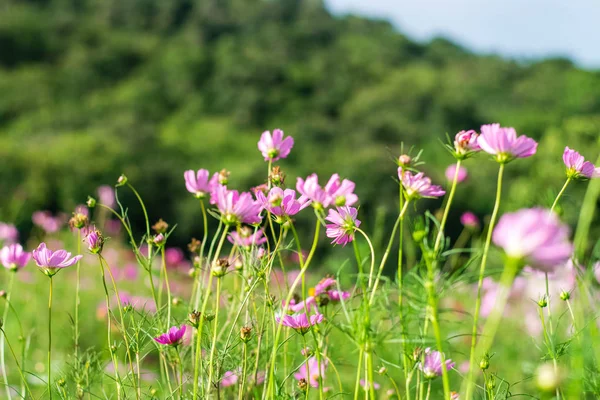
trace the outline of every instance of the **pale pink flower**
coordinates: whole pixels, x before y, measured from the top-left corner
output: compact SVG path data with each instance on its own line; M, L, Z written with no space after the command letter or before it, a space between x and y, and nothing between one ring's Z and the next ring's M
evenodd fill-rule
M310 357L300 368L294 375L295 379L298 380L304 379L311 387L315 388L319 387L319 376L323 380L325 376L325 372L327 365L327 361L321 361L321 363L314 357Z
M115 196L115 192L113 187L106 185L102 185L97 188L98 197L100 201L100 203L112 208L115 204L116 203Z
M289 327L295 330L299 333L303 335L309 331L311 327L320 323L323 322L324 318L323 314L317 313L309 316L305 313L299 313L301 314L285 315L282 317L275 317L276 321L282 325Z
M498 123L494 124L484 125L481 128L481 134L478 138L478 143L482 150L493 155L496 160L501 163L506 163L516 158L524 158L532 156L536 153L538 143L534 140L524 135L518 137L514 128L510 127L502 127Z
M242 248L249 249L254 246L258 246L267 242L267 237L264 236L264 231L262 228L255 230L251 228L246 227L242 227L236 231L231 232L228 236L228 241L233 244Z
M277 161L280 159L286 158L289 154L294 144L294 139L290 136L284 138L284 132L279 129L275 129L272 134L268 131L263 132L258 143L258 148L261 152L265 161Z
M219 173L215 173L210 179L209 175L209 171L205 169L201 169L196 172L193 170L188 170L184 172L184 177L186 188L190 193L194 194L196 198L202 199L213 193L219 184L218 180L219 178Z
M16 243L18 239L19 235L17 228L11 224L0 222L0 241L4 241L7 244Z
M500 219L493 233L493 240L496 245L502 248L509 257L523 261L535 268L545 271L551 271L557 266L565 264L572 255L573 247L569 240L569 227L562 223L556 215L542 208L534 208L532 209L523 209L513 213L504 214Z
M286 189L284 190L278 187L272 187L266 196L260 191L255 192L257 199L265 209L275 216L282 218L288 217L296 214L303 209L310 205L310 199L303 195L296 199L296 191L292 189Z
M442 375L442 354L438 351L427 348L424 351L424 361L418 363L417 367L422 371L425 378L429 380ZM445 360L446 369L449 370L454 368L455 364L450 358Z
M477 144L479 134L473 130L463 131L458 132L455 136L454 143L454 152L458 159L462 159L466 158L472 153L480 151L481 149L478 143Z
M34 224L41 228L48 233L54 233L58 231L62 227L63 223L63 219L58 216L54 216L48 211L37 211L32 214L32 220Z
M326 225L326 236L333 239L332 244L340 244L344 246L354 240L354 230L359 227L361 223L361 221L357 219L358 210L352 207L344 206L342 207L338 207L336 210L330 209L328 215L325 219L332 223Z
M347 179L341 181L339 176L337 173L332 175L325 187L325 192L329 195L331 204L339 207L344 206L353 206L358 200L358 196L354 193L355 183Z
M217 188L215 193L216 199L216 204L221 214L222 221L227 224L231 225L243 223L252 224L260 223L262 218L260 215L262 207L258 201L254 200L251 194L247 192L240 193L235 190L229 190L222 186Z
M325 208L330 205L332 200L331 197L324 188L321 187L318 182L318 175L314 173L310 175L305 180L299 177L297 179L296 190L302 195L306 197L312 201L312 206L318 209Z
M220 386L223 387L228 387L236 385L238 382L239 378L237 373L233 371L226 371L221 379Z
M453 181L455 177L456 176L458 184L466 180L468 176L468 173L466 168L461 166L458 170L458 174L456 175L457 172L456 164L450 164L445 171L445 176L448 181L453 182Z
M3 247L0 251L0 263L6 268L15 271L24 267L29 261L31 257L31 253L25 252L20 244L11 244Z
M429 198L436 198L444 195L445 191L438 185L432 185L431 179L425 176L423 172L415 174L409 171L403 171L402 168L398 168L398 175L405 192L408 199Z
M46 247L46 243L41 242L37 249L33 250L32 256L38 266L49 276L55 275L59 269L65 268L73 265L83 257L81 255L77 255L71 258L71 254L65 250L52 251Z
M596 168L591 162L585 160L585 158L578 152L567 147L566 146L562 158L567 169L566 173L568 178L575 179L588 179L600 176L600 167Z

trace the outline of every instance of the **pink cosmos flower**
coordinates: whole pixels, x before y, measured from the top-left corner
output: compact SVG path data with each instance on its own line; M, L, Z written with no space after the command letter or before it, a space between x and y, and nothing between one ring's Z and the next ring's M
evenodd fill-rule
M276 216L283 218L297 214L299 211L307 207L311 202L309 198L303 195L296 199L296 191L292 189L286 189L284 190L278 187L272 187L266 197L262 192L258 191L255 193L258 200L267 211Z
M331 203L337 206L353 206L358 200L358 196L353 193L355 188L355 183L347 179L341 181L339 176L337 173L332 175L325 187L325 192L329 195Z
M600 167L596 168L591 162L585 160L585 159L581 154L576 151L571 149L567 146L564 151L563 158L564 163L567 169L566 173L568 178L577 179L588 179L600 176Z
M478 143L479 134L473 130L463 131L458 132L455 136L454 142L454 146L455 154L461 158L466 158L471 153L480 151L481 149Z
M442 375L442 355L439 351L433 350L430 348L426 348L424 351L424 361L418 363L418 367L423 373L426 379L432 379ZM447 371L454 368L455 364L450 358L445 361Z
M185 259L185 255L183 251L179 248L173 247L165 249L165 260L167 267L176 268L182 266L187 266L187 260Z
M186 188L190 193L194 194L196 198L202 199L213 192L218 185L219 174L215 173L212 178L209 178L209 171L205 169L201 169L196 172L193 170L188 170L184 172L184 177Z
M315 287L315 295L319 295L334 287L336 283L335 279L331 277L324 277Z
M295 379L298 380L304 379L311 387L315 388L319 387L319 376L323 381L325 374L325 370L327 366L327 361L322 361L320 364L316 358L317 357L310 357L300 368L294 375Z
M288 307L288 310L294 313L303 312L308 311L308 312L312 311L312 307L316 307L316 301L314 296L309 296L303 301L292 298ZM285 307L285 298L282 302L282 307L286 308Z
M409 171L403 171L402 168L398 168L398 175L406 193L407 199L430 198L434 198L445 195L445 191L440 186L431 184L431 179L425 176L422 172L415 175Z
M364 379L360 379L360 382L359 382L362 388L367 391L370 389L370 385L369 382ZM378 383L374 382L373 383L373 388L374 390L378 390L380 389L380 385Z
M330 290L326 292L328 297L329 297L330 301L334 302L338 302L342 300L346 300L350 298L351 294L349 292L336 290Z
M22 268L30 261L31 255L29 252L25 252L20 244L12 244L2 248L0 251L0 263L6 268L15 271Z
M448 181L451 182L453 181L456 173L456 164L450 164L445 171L445 176ZM458 184L466 180L468 176L468 173L466 168L461 166L458 170L457 180Z
M60 229L63 224L62 218L58 216L54 217L49 211L37 211L32 214L32 220L34 224L41 228L48 233L55 233Z
M187 327L186 325L183 325L179 328L175 326L170 328L168 332L161 335L153 339L157 342L164 345L169 345L176 346L182 343L183 338L185 334Z
M532 156L536 153L538 143L534 140L524 135L518 137L514 128L510 127L500 127L500 124L495 123L481 126L481 134L478 138L478 144L482 150L495 156L496 161L502 163L506 163L516 158L524 158Z
M522 260L528 263L534 268L550 272L557 266L566 263L572 254L573 247L569 240L569 228L560 221L556 215L542 208L533 208L531 209L523 209L513 213L504 214L500 219L493 233L493 240L496 245L502 248L509 257Z
M476 229L478 228L480 223L478 217L473 213L469 211L467 211L461 215L460 221L461 223L465 228Z
M19 234L17 229L14 225L6 223L0 222L0 241L4 241L8 244L14 243L18 240Z
M313 174L309 175L305 180L299 177L297 179L296 190L302 195L306 197L312 201L312 206L318 209L326 208L330 205L332 200L330 195L328 194L326 190L321 187L318 182L318 178L317 174Z
M110 186L106 185L102 185L97 188L98 197L100 201L100 203L112 208L115 204L116 203L115 198L115 194L114 189Z
M239 379L238 375L236 372L232 371L226 371L221 379L220 386L223 387L229 387L237 384Z
M258 246L262 244L267 242L267 238L264 235L264 231L262 228L255 231L254 229L247 227L242 227L237 231L231 232L228 236L228 241L233 244L246 249L249 249L254 246Z
M358 210L352 207L344 206L342 207L338 207L336 210L330 209L328 215L325 219L332 223L326 225L326 236L333 239L332 244L340 244L344 246L354 240L354 229L360 227L361 221L357 219Z
M276 317L276 321L282 325L289 327L295 330L299 333L303 335L309 331L311 327L324 321L324 317L322 314L318 313L309 316L305 313L300 314L288 315L281 317Z
M240 193L236 190L228 190L225 186L221 186L216 189L215 195L217 207L220 211L223 222L229 225L240 224L240 223L253 224L260 223L262 218L260 215L262 208L259 202L254 200L251 194L247 192Z
M268 131L263 132L258 143L258 148L261 152L265 161L270 161L274 162L287 157L289 154L294 144L293 137L289 136L284 139L284 132L279 129L275 129L272 134Z
M32 256L38 266L49 276L55 275L59 269L65 268L73 265L82 258L82 255L77 255L71 258L71 253L61 249L54 252L47 248L45 243L41 242L37 249L33 250Z
M104 242L101 232L96 229L96 228L92 226L88 229L84 240L86 243L89 251L93 254L97 254L102 251L102 249Z

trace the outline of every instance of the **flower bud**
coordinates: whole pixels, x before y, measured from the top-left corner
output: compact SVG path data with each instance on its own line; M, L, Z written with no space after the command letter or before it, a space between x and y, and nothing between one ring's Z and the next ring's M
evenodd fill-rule
M65 379L61 378L57 380L57 384L59 387L63 387L67 384L66 383Z
M251 338L252 328L248 326L245 326L240 329L240 339L244 342L248 342Z
M284 184L286 175L280 168L279 166L274 166L276 167L273 167L271 172L269 176L270 181L273 186L280 186Z
M415 361L419 361L420 358L422 353L422 349L420 347L416 347L413 351L413 360Z
M210 322L215 319L215 314L213 313L206 313L204 316L205 321Z
M104 243L104 239L102 233L94 227L92 227L86 236L84 240L86 243L89 251L93 254L97 254L101 253Z
M75 212L69 221L69 226L74 229L80 229L88 225L88 219L87 215L84 214L79 212Z
M490 365L488 357L484 357L480 362L479 367L480 365L480 369L484 371L488 369Z
M539 307L543 308L547 307L548 304L547 299L544 295L543 297L539 299L537 303Z
M226 273L230 265L229 260L225 258L221 258L221 259L216 260L213 264L211 271L212 275L219 278L224 276Z
M166 242L166 238L162 233L158 233L160 234L155 235L152 240L152 243L159 247L164 245Z
M90 196L88 196L86 203L87 207L92 208L94 208L95 207L97 203L96 199Z
M410 166L412 160L410 156L406 154L402 154L404 155L400 155L398 159L398 162L400 166L406 167Z
M566 301L570 299L570 292L566 291L562 291L560 294L560 296L561 300Z
M117 187L123 186L128 183L128 178L123 174L121 174L118 179L117 182Z
M421 243L425 237L426 236L426 232L423 230L416 230L418 231L414 231L412 235L413 236L413 240L417 243Z
M165 234L169 226L168 222L167 224L161 217L152 227L152 228L155 232L159 234Z
M387 368L384 366L383 366L379 368L378 372L380 375L384 375L387 374Z
M7 292L4 290L0 290L0 298L6 298L7 296Z
M230 172L225 169L223 169L219 172L218 179L219 184L223 185L227 185L229 180Z
M486 385L488 389L492 390L496 388L496 381L494 377L495 376L489 376L491 377L487 380Z
M180 298L178 297L173 297L172 302L173 306L179 306L181 303L182 302Z
M188 314L188 320L190 324L191 325L195 328L198 328L200 322L201 314L202 316L201 312L195 310Z
M308 385L306 379L303 378L299 380L297 384L298 388L301 392L306 392L307 388L308 390Z

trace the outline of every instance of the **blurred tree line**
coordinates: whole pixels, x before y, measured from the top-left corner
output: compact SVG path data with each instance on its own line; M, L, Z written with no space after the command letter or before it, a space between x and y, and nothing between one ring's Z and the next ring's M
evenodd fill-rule
M289 186L295 186L295 178L316 171L326 180L334 171L355 181L365 214L373 216L377 207L395 213L397 191L393 158L399 155L401 141L406 147L424 148L425 171L440 183L444 181L443 170L453 161L439 143L460 129L477 129L482 123L499 122L541 141L538 156L509 165L504 210L537 203L549 204L563 182L562 150L567 144L594 160L600 151L600 72L582 70L563 58L523 64L493 56L479 56L443 38L417 44L385 22L352 16L335 17L317 0L3 0L0 13L0 220L16 220L23 231L29 229L31 212L37 209L70 210L101 184L113 184L123 171L147 200L152 217L178 223L177 238L182 244L199 231L197 202L185 191L182 174L185 169L231 169L231 187L245 189L265 181L266 167L255 146L262 131L281 128L297 140L291 157L281 164L290 177ZM450 222L456 226L460 211L470 208L481 216L489 213L493 201L496 166L482 155L466 164L471 176L457 195L457 209ZM574 223L585 185L572 185L564 202L566 217ZM140 218L132 198L126 198L134 218Z

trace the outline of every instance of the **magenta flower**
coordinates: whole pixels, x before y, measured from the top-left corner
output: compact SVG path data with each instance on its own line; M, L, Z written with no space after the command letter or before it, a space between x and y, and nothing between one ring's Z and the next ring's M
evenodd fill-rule
M320 323L323 322L324 318L322 314L318 313L309 316L305 313L300 313L302 314L287 315L280 317L275 318L277 322L284 326L290 327L295 330L299 333L303 335L309 331L311 327Z
M493 155L496 161L502 163L506 163L516 158L524 158L532 156L536 153L538 143L534 140L524 135L518 137L514 128L510 127L505 128L496 123L496 124L483 125L481 128L481 134L478 138L478 143L482 150Z
M285 158L288 156L294 144L293 137L289 136L284 139L284 132L279 129L275 129L272 134L268 131L263 132L258 143L258 148L261 152L265 161L270 161L274 162L280 159Z
M298 380L304 379L311 387L315 388L319 387L319 377L324 380L326 365L327 367L327 361L322 361L320 364L316 358L317 357L310 357L299 369L294 375L295 379Z
M41 242L37 249L33 250L32 256L38 267L42 269L46 275L50 277L56 274L59 269L65 268L73 265L79 261L82 257L82 255L77 255L71 258L71 253L61 249L54 252L47 248L45 243Z
M233 371L226 371L221 379L220 386L223 387L229 387L237 384L239 379L238 375L239 374Z
M465 159L474 153L480 151L481 149L478 143L479 134L473 130L465 131L464 130L459 132L455 135L454 144L454 154L456 158L461 159Z
M573 247L569 240L569 228L560 221L556 215L542 208L535 208L531 209L523 209L513 213L504 214L500 219L493 233L493 240L496 245L502 248L510 258L517 259L543 271L551 272L556 266L564 264L572 256Z
M456 172L456 164L450 164L445 171L445 176L448 181L452 182L454 179ZM458 170L457 180L458 184L466 180L468 175L467 169L461 166Z
M330 301L334 302L338 302L342 300L346 300L350 298L351 294L349 292L336 290L330 290L326 292L328 297L329 297Z
M62 218L58 217L54 217L49 211L37 211L32 214L32 220L34 224L41 228L48 233L55 233L60 229L63 224Z
M406 193L406 197L411 200L421 198L434 198L445 195L445 191L440 186L431 184L430 178L426 177L422 172L415 175L409 171L403 171L402 168L398 168L398 175Z
M211 194L219 183L218 182L219 174L215 173L212 178L209 178L209 171L205 169L201 169L196 172L192 170L188 170L184 172L184 177L186 188L190 193L194 194L196 198L202 199Z
M294 313L303 312L308 312L312 311L312 307L316 307L316 301L314 296L308 296L305 301L300 301L293 298L290 301L290 305L288 306L288 310ZM282 307L286 308L285 307L285 300L282 300Z
M423 373L426 379L432 379L442 375L442 354L438 351L432 350L429 348L425 348L423 357L424 361L418 363L418 367ZM450 358L445 361L447 371L454 368L455 364Z
M3 241L7 243L7 244L14 243L18 240L19 234L17 229L14 225L6 223L0 222L0 241Z
M104 239L100 231L98 231L95 227L91 227L88 231L86 235L84 240L86 243L89 251L93 254L97 254L101 252L104 244Z
M221 214L222 221L226 224L231 225L243 223L252 224L260 223L262 218L260 215L262 208L260 202L254 200L251 194L247 192L240 193L236 190L229 190L223 186L219 186L216 190L215 194L216 198L216 204Z
M255 193L258 200L266 210L267 210L272 214L283 219L282 222L289 216L295 215L301 210L307 207L311 201L305 196L301 196L296 200L296 191L292 189L286 189L284 190L278 187L274 187L268 192L267 196L259 191Z
M179 328L176 326L171 327L168 332L161 335L152 339L159 343L165 345L169 345L176 346L181 344L184 336L186 332L187 326L183 325Z
M461 223L465 228L476 229L478 228L480 223L478 217L473 213L469 211L467 211L461 215L460 220Z
M115 193L114 189L110 186L106 185L102 185L97 188L98 197L100 201L100 203L112 208L115 204Z
M355 183L349 180L345 179L341 181L339 176L337 173L332 175L325 187L325 192L329 195L331 203L337 206L353 206L358 200L358 196L353 193L355 188Z
M581 154L576 151L571 149L567 146L564 151L563 158L564 163L567 168L566 174L569 179L588 179L600 176L600 167L596 168L591 162L585 160L585 159Z
M233 244L246 249L249 250L251 247L260 245L267 242L267 239L264 235L264 231L262 228L255 231L255 230L248 227L242 227L237 231L231 232L228 236L228 241Z
M22 268L30 261L31 255L29 252L25 252L20 244L12 244L2 248L0 251L0 263L6 268L15 271Z
M328 194L326 190L321 187L318 182L318 175L313 173L304 180L298 177L297 182L296 188L299 193L312 201L312 206L318 209L326 208L330 205L332 200L330 195Z
M319 295L328 291L329 289L334 287L336 283L335 279L331 277L324 277L315 287L315 295Z
M325 219L332 223L326 225L326 236L333 239L332 244L340 244L344 246L354 240L354 229L360 227L361 221L357 219L358 209L351 207L345 206L343 207L338 207L336 210L330 209L328 215Z

